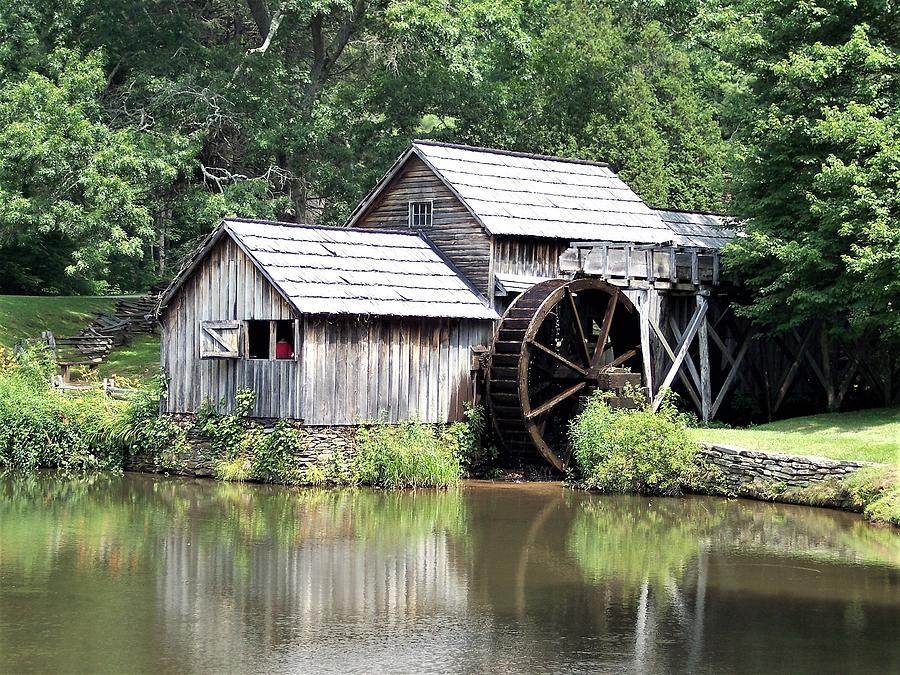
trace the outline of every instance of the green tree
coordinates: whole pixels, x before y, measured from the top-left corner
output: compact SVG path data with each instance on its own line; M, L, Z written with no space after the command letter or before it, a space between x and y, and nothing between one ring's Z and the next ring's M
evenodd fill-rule
M879 0L822 0L781 2L758 0L735 3L743 10L741 23L722 42L726 57L749 75L752 122L740 136L741 150L735 176L733 212L744 218L747 235L728 248L726 261L752 293L745 312L773 331L787 330L811 320L824 319L834 333L860 335L867 331L887 340L900 340L900 69L898 12L895 3Z

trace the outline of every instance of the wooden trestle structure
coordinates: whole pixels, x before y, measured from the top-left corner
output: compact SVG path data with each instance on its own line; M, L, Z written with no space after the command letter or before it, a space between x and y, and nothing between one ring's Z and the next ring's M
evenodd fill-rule
M748 321L736 315L732 302L733 288L719 276L719 250L673 245L639 245L610 242L574 242L560 257L561 278L532 285L509 306L495 336L487 382L487 398L496 432L508 450L520 456L539 455L563 471L570 461L565 432L583 396L597 389L611 390L613 404L628 405L622 389L625 384L641 385L655 411L671 389L692 405L703 423L717 419L730 402L730 419L746 414L749 419L772 419L789 407L804 412L838 409L851 393L868 397L870 405L887 405L900 401L900 375L897 356L877 350L874 343L851 344L829 338L822 325L808 325L785 336L769 337L757 333Z

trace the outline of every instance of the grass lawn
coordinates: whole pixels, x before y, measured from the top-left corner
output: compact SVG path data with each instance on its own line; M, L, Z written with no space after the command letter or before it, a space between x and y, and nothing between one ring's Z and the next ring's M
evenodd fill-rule
M768 451L799 455L813 455L837 459L850 459L900 465L900 407L892 407L794 418L741 429L696 429L692 431L696 440L706 442L737 446L752 450Z
M127 384L126 380L133 384L145 383L160 371L160 338L156 335L139 335L133 337L130 343L112 351L107 361L98 368L98 374L100 378L115 377L119 382L120 386Z
M42 331L49 330L59 337L73 335L89 324L98 312L112 313L119 298L114 296L0 296L0 346L10 348L21 338L38 338ZM136 384L149 380L159 370L159 337L155 335L140 335L133 338L130 344L114 349L107 362L98 369L98 377L115 377Z
M97 312L112 312L118 298L109 296L0 296L0 346L11 348L19 338L39 338L42 331L49 330L60 336L72 335L89 324Z

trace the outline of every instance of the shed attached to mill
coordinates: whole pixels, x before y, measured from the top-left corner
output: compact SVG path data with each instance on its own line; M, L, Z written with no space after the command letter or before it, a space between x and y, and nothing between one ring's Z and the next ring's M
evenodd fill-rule
M498 316L485 299L439 252L417 233L305 226L263 221L228 219L222 222L162 296L159 309L162 340L162 365L170 381L163 412L192 413L206 400L230 411L237 391L250 388L256 392L255 417L288 417L313 425L347 425L381 417L393 422L416 418L430 423L462 420L464 404L473 398L471 347L487 343Z

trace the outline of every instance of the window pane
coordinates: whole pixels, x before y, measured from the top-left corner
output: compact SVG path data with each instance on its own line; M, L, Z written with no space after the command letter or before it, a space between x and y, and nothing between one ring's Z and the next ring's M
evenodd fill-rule
M409 207L409 227L416 228L427 227L431 225L432 219L432 202L429 201L425 202L410 202Z

